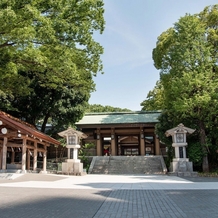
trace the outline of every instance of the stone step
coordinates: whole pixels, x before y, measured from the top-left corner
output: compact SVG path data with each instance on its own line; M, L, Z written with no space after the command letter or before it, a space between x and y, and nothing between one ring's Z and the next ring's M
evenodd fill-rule
M129 157L123 156L113 156L109 157L95 157L95 162L94 160L92 171L88 173L97 174L164 174L166 173L163 158L162 156L133 156Z

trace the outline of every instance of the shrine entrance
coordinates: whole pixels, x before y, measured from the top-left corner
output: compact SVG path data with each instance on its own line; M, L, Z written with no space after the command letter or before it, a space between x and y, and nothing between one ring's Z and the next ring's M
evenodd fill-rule
M119 151L118 155L125 156L135 156L140 155L140 153L139 138L136 134L136 136L118 136L118 151Z
M145 112L141 111L139 112L118 112L98 113L94 113L86 114L83 119L76 123L77 128L88 136L86 139L83 139L82 144L91 143L95 145L96 153L97 156L108 156L106 155L115 156L133 156L156 155L160 155L160 145L158 137L155 133L155 125L158 121L158 117L160 114L160 112Z

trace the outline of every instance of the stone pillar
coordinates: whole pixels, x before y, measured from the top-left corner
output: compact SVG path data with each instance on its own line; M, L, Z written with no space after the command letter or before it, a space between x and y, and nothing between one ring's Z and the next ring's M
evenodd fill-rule
M37 169L37 142L34 142L34 152L33 156L34 154L33 161L33 170L36 171Z
M70 158L71 148L67 148L67 156L69 160Z
M83 163L80 163L80 160L78 158L78 150L80 147L80 145L76 144L78 145L67 145L68 150L73 149L73 157L70 159L65 160L65 163L62 163L62 172L69 173L67 174L81 175L83 172Z
M186 147L183 147L183 158L186 158Z
M78 159L78 148L80 148L80 145L77 146L79 147L74 146L73 151L73 159L76 160Z
M4 137L3 143L2 154L2 170L5 171L6 171L7 157L7 137Z
M155 155L160 155L160 144L159 140L155 134Z
M26 170L26 149L27 151L26 146L26 139L27 138L23 139L22 154L22 171L25 172Z
M179 150L181 147L183 154L183 158L186 158L186 149L187 143L183 143L177 144L178 143L173 143L172 146L173 147L175 148L175 158L181 158L180 155L180 150Z

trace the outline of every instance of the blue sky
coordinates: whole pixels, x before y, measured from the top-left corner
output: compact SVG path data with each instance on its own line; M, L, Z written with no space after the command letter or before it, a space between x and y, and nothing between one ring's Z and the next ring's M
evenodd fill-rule
M105 0L105 13L104 15L106 23L105 30L102 35L95 33L95 40L99 42L104 48L104 53L101 58L103 62L104 70L104 74L98 74L94 80L96 84L96 91L92 93L89 102L91 104L109 105L114 107L127 108L134 111L142 110L140 104L146 97L149 91L153 89L159 77L159 71L154 67L152 57L152 51L156 44L157 38L161 33L171 27L181 17L187 13L192 14L198 13L203 10L205 6L218 4L216 0L128 0Z

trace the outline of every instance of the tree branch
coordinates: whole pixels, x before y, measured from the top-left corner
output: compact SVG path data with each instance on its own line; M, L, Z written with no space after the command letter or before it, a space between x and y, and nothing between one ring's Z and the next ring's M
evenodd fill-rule
M6 42L2 44L1 43L0 48L1 48L14 45L16 43L10 43Z

